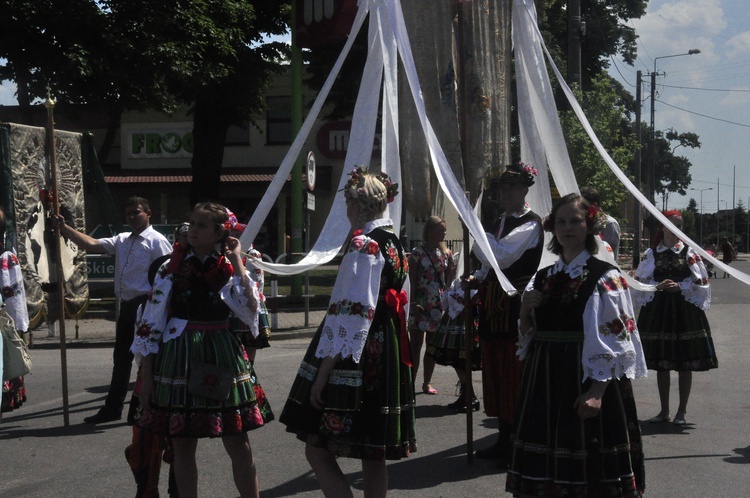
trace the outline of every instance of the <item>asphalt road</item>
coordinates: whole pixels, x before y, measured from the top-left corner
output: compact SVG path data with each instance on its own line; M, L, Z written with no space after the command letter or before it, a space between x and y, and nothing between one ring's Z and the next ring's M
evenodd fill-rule
M51 349L32 349L34 368L27 380L29 400L20 410L5 414L0 427L0 497L126 497L135 495L134 481L122 453L131 436L131 428L121 422L92 426L83 423L83 418L94 413L104 401L111 368L111 347L104 342L102 347L68 348L68 371L70 426L63 427L59 350ZM687 414L688 425L679 428L670 424L652 424L646 421L660 411L654 375L634 383L646 454L647 495L658 497L746 497L750 488L750 400L750 376L748 370L750 307L750 287L730 278L713 280L713 304L708 314L720 363L719 369L694 375L693 392ZM419 451L406 460L389 463L390 493L394 497L503 496L505 476L489 462L477 460L470 466L466 458L466 416L448 412L443 406L454 400L455 375L450 369L438 367L433 383L440 392L438 396L418 395L417 427ZM303 446L276 421L250 434L258 469L262 497L322 496L303 456ZM294 338L278 341L258 355L256 371L278 416L309 339ZM200 496L237 497L231 478L230 463L219 440L201 440L198 447ZM489 444L494 438L494 421L477 412L473 421L475 448ZM361 467L357 460L342 459L342 466L357 496L361 496ZM677 405L676 378L673 374L673 412ZM735 266L750 273L750 263L741 261ZM481 393L480 374L474 376L477 391ZM167 497L165 477L161 484L162 495Z

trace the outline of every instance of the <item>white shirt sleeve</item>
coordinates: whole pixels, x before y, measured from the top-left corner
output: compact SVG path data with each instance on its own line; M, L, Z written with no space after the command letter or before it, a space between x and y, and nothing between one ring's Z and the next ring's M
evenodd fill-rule
M625 376L631 379L645 377L647 370L627 283L618 270L611 269L601 277L587 303L583 313L584 337L582 356L583 376L582 382L589 378L599 381L605 381Z
M656 283L653 278L653 274L655 269L655 262L653 249L648 248L635 273L635 279L646 284L655 285ZM630 291L634 307L636 309L641 307L653 300L656 290L651 291L641 290L632 287Z
M318 358L333 357L339 354L344 358L351 356L355 362L359 362L374 317L378 299L381 275L385 261L379 249L378 243L364 235L357 235L352 239L347 253L342 260L332 294L316 354Z
M187 323L187 319L168 323L169 307L173 281L173 274L163 275L160 270L155 277L153 288L148 300L143 307L140 318L136 321L134 339L130 351L135 355L138 365L143 356L158 353L162 340L168 340L181 334ZM166 260L161 268L165 267L170 260Z
M681 292L685 299L690 303L705 311L710 308L711 292L707 271L701 257L692 248L688 247L687 258L687 262L690 269L691 275L680 283Z
M540 223L536 221L529 221L513 230L505 236L499 239L487 232L488 241L494 257L496 259L501 270L509 267L521 257L525 251L537 244L542 234L542 228ZM482 271L491 266L489 261L483 253L476 247L475 254L482 264ZM482 277L475 275L481 280L486 277L487 271L481 273Z

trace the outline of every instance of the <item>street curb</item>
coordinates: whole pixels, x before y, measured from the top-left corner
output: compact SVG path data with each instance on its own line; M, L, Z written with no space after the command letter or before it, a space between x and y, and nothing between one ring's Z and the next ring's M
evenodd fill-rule
M114 339L70 339L66 341L66 349L114 348L115 343ZM272 347L274 342L303 338L312 338L315 334L317 328L307 328L282 330L272 333L270 341ZM60 345L59 341L52 341L45 338L39 340L43 342L34 342L33 346L29 348L31 351L38 350L47 350L60 349Z

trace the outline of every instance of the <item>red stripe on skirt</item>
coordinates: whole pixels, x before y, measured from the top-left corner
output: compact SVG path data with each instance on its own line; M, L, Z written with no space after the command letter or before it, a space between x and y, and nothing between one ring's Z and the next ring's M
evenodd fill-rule
M482 376L485 413L489 416L496 416L508 424L513 424L515 417L515 411L519 396L523 364L516 355L517 346L514 339L498 339L487 341L480 341L480 345L482 360Z

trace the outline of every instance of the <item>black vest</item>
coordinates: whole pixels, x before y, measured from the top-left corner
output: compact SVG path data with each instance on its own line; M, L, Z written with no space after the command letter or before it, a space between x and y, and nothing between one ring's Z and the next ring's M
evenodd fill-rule
M494 271L490 272L485 280L480 299L481 303L478 330L480 338L484 340L503 339L517 339L517 324L520 308L520 294L534 274L539 264L543 248L543 238L541 235L536 245L528 249L512 264L508 268L502 269L503 273L520 293L510 297L502 288ZM500 238L506 236L514 229L530 221L535 221L541 224L541 218L532 210L520 217L507 216ZM498 221L493 228L493 234L497 232L502 221Z
M583 331L583 313L589 298L592 294L599 279L608 271L617 267L591 256L588 260L581 276L571 279L567 273L562 272L547 277L549 266L537 272L534 281L534 289L539 290L543 295L542 305L535 312L538 331Z

